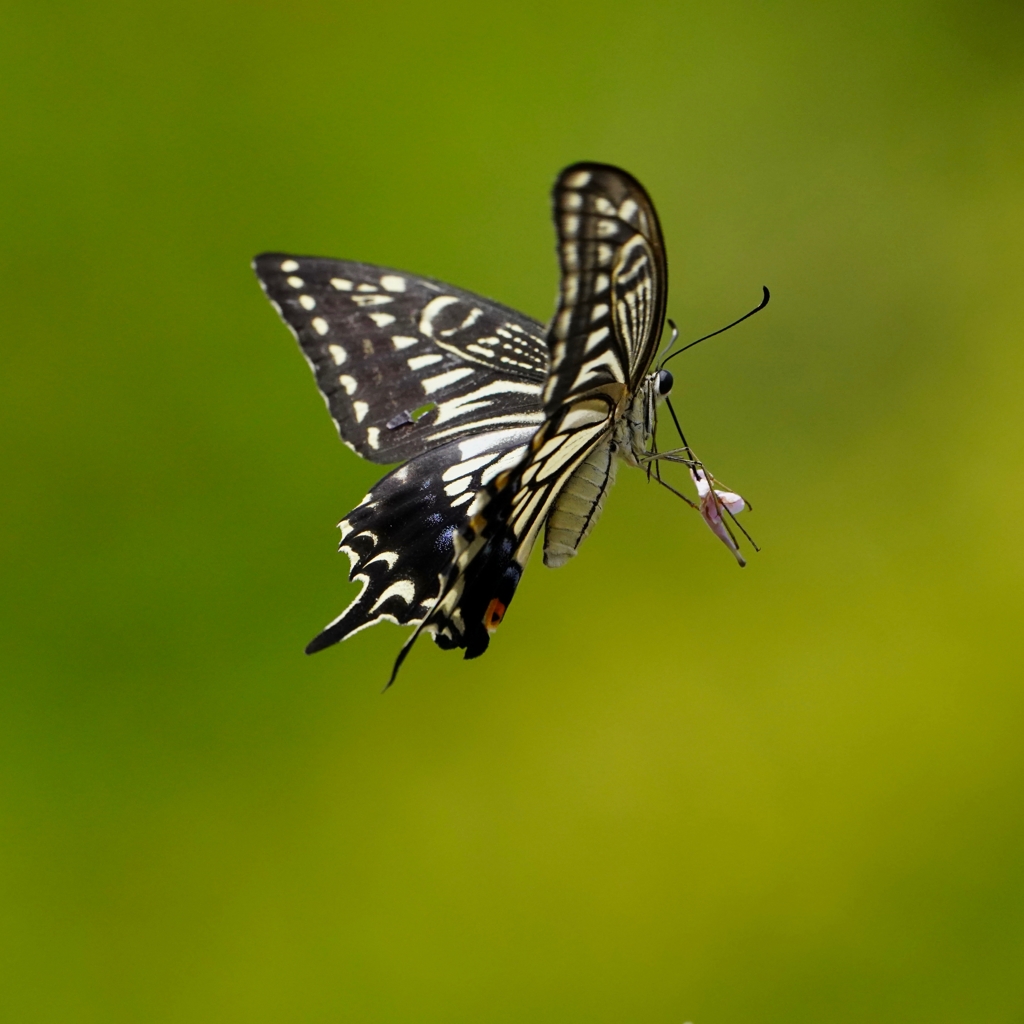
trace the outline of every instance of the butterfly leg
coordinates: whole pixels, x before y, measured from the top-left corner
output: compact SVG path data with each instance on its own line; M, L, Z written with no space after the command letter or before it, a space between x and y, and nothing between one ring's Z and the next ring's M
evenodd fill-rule
M695 510L700 511L699 506L684 494L672 486L661 477L659 464L655 462L654 480L681 499L689 506Z

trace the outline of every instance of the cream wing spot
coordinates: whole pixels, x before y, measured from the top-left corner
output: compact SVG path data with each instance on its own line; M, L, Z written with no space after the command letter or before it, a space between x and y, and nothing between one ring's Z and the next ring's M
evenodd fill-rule
M297 276L289 276L287 279L287 284L293 288L298 289L304 287L304 280Z
M485 455L467 459L450 467L442 473L442 481L447 482L466 477L494 460L499 453L493 452Z
M444 356L439 354L431 354L412 357L407 360L407 364L411 370L418 370L437 363L443 361Z
M518 465L526 452L526 445L514 449L483 471L481 478L481 485L485 486L500 473L513 468Z
M280 268L283 272L290 273L299 269L299 264L294 259L289 259L284 261L280 264Z
M405 336L392 336L392 344L396 350L400 350L409 347L418 343L418 339L413 337Z
M384 313L370 313L369 315L372 321L379 327L385 327L395 322L396 317L390 314Z
M461 367L448 371L437 376L425 379L421 382L421 386L427 395L439 389L454 383L476 372L472 367Z
M352 291L353 287L352 281L341 278L332 278L330 282L334 289L340 291Z
M591 402L585 402L573 407L564 417L559 427L560 431L567 432L573 431L585 426L591 426L605 422L608 418L608 409L603 403Z
M493 446L496 442L495 436L486 437L472 437L457 443L462 460L467 460L481 454ZM497 438L501 442L514 438L519 431L513 430L498 432Z
M363 401L357 400L352 403L354 413L357 423L361 423L368 413L369 411L369 405Z
M486 408L496 395L504 393L519 393L537 396L541 392L538 385L512 381L495 381L469 393L457 396L440 403L436 409L435 427L473 411ZM508 414L508 418L516 418L523 414Z
M380 280L381 285L389 292L404 292L406 289L406 283L405 278L397 275L383 275Z
M410 580L398 580L385 589L370 610L371 613L381 606L384 602L394 597L398 597L407 605L411 603L415 596L415 584Z
M347 374L343 374L338 377L339 382L345 390L348 395L352 395L356 391L358 384L355 378ZM365 403L357 403L361 405Z
M434 331L433 322L443 309L450 305L459 302L456 297L448 295L441 295L431 300L424 308L420 316L419 331L427 337L433 337Z
M471 479L468 475L457 479L451 483L447 484L444 488L445 493L451 497L463 493L469 487Z
M339 345L331 344L328 349L335 365L339 366L345 363L347 359L347 353L344 348Z
M367 429L367 441L370 447L377 450L379 446L380 429L374 426Z
M474 427L481 429L486 426L509 426L510 424L529 425L535 426L543 420L544 416L541 410L534 413L519 413L494 416L474 421ZM429 435L431 440L436 440L458 434L462 428L454 427L445 430L435 431Z
M326 320L321 317L316 317L311 320L311 325L317 333L323 336L327 334L329 330L329 326Z
M540 449L536 452L535 461L540 462L546 459L565 443L567 436L566 434L558 434L544 442Z
M450 337L459 331L467 328L476 322L483 314L482 310L474 307L458 327L444 330L438 333L440 337Z
M304 294L299 297L299 303L305 310L310 311L314 309L316 305L316 302L310 295Z
M391 551L385 551L380 553L366 563L366 567L380 561L385 562L388 569L392 569L398 559L398 553Z

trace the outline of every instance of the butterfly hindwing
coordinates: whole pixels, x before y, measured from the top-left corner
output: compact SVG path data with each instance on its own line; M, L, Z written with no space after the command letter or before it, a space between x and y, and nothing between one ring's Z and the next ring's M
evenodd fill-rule
M311 367L342 439L360 455L375 462L392 463L411 458L448 441L489 429L540 425L541 388L546 377L548 358L543 327L526 316L492 301L423 276L358 262L268 253L255 258L254 268L262 287L296 337Z
M454 538L453 558L438 597L421 627L432 631L440 645L465 647L467 659L483 653L511 601L541 527L567 482L590 460L607 475L594 490L588 517L603 503L605 483L610 476L608 455L615 406L607 396L599 395L567 404L532 436L516 462L487 481L467 509L467 518ZM415 638L415 634L401 651L395 673Z
M407 462L377 483L358 506L339 523L342 534L341 549L350 558L350 579L363 583L363 590L338 618L328 625L306 648L311 654L381 620L418 625L433 605L452 561L454 536L466 521L466 509L481 488L521 460L533 431L529 428L487 431L470 438L451 441ZM452 634L442 635L431 629L440 646L453 646Z
M653 205L642 185L624 171L607 165L584 163L571 166L560 174L552 194L560 264L562 273L558 308L548 334L551 366L544 392L544 411L551 416L567 399L614 382L635 392L654 357L664 321L667 292L667 264L660 226Z

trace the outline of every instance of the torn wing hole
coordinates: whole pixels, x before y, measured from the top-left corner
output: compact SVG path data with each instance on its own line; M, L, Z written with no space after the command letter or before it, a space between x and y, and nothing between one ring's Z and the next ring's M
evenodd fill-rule
M405 426L411 425L417 422L424 416L433 411L437 407L435 402L429 402L415 409L411 414L405 409L387 421L386 426L389 430L395 430Z

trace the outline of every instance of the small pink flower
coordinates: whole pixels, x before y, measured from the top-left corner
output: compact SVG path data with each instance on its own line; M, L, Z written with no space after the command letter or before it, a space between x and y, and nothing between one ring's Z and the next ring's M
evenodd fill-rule
M722 515L723 508L734 516L746 509L747 505L741 496L732 492L713 488L703 468L690 468L690 474L697 489L699 500L698 508L702 517L712 531L731 551L741 567L747 565L741 554L738 545Z

